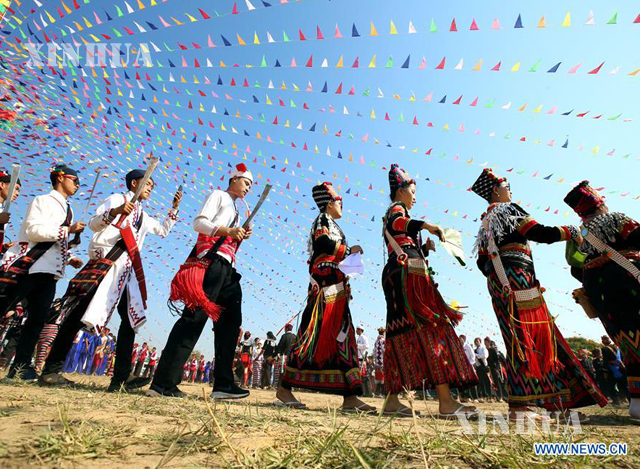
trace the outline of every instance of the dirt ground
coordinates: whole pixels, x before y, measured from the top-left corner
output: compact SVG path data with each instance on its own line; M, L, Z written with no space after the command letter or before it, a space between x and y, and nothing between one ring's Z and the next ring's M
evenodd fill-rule
M0 382L0 468L45 467L135 468L176 467L478 467L595 466L640 467L640 427L629 425L624 408L609 406L603 409L588 408L585 412L591 416L592 423L582 426L582 433L558 431L552 434L517 435L512 424L508 433L495 429L487 435L463 434L459 423L437 420L431 417L396 419L365 415L344 415L337 410L341 402L339 397L308 393L297 393L310 410L299 411L274 407L274 391L252 390L250 398L232 402L216 402L205 400L211 389L206 385L182 385L181 389L191 395L191 399L150 398L141 393L123 394L105 394L108 378L68 376L79 384L75 389L50 389L34 385ZM583 456L545 457L533 455L533 443L543 441L568 442L627 442L630 453L625 457L587 457ZM438 411L435 401L416 400L413 404L416 410L428 415ZM506 404L477 404L483 411L506 411ZM381 407L382 399L365 399L369 403ZM493 428L490 419L487 426Z

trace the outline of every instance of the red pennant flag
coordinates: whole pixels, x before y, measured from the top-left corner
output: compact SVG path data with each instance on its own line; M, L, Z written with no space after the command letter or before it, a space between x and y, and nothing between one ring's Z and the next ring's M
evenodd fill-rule
M443 70L445 66L446 57L443 57L442 61L440 63L436 68L438 70Z
M313 64L312 59L313 57L312 54L307 62L306 67L308 68L312 68Z
M336 94L341 94L342 92L342 84L341 82L335 93Z
M453 102L453 105L459 105L461 103L462 95L457 99L457 100Z
M453 18L450 28L450 32L456 32L458 31L455 18Z
M301 41L305 41L306 39L302 31L301 30L300 28L299 30L299 40Z
M317 28L317 39L320 40L324 39L323 35L318 25Z
M636 24L640 24L640 14L638 14L638 15L635 19L633 23Z
M277 125L278 124L278 120L277 116L276 116L273 122L273 124Z
M232 13L233 14L238 14L237 4L234 2Z
M604 64L606 62L602 62L599 66L587 73L590 74L597 74L600 70Z
M178 42L178 44L177 42L178 46L182 49L180 50L188 50L188 47L187 47L183 45Z
M475 31L479 30L479 29L476 22L475 18L474 18L470 27L470 30Z
M419 125L417 118L417 116L414 116L413 125Z
M232 77L230 84L232 86L236 86L236 83L234 78Z
M501 63L501 61L499 62L490 70L493 71L500 71Z
M473 102L472 102L470 106L475 107L477 106L478 102L478 97L476 97Z
M210 16L205 12L203 10L199 8L199 12L200 12L204 20L210 19Z
M352 68L359 68L359 59L357 56L352 66Z

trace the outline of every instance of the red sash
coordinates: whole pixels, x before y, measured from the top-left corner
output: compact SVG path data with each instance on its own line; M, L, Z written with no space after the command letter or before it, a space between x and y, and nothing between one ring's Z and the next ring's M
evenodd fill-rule
M127 249L127 251L132 262L133 267L139 286L144 308L146 309L147 291L143 267L140 254L134 234L130 224L126 227L120 229L121 235Z

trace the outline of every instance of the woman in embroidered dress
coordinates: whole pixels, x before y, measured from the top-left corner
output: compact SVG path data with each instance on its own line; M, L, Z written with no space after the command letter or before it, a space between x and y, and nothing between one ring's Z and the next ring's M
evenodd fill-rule
M382 280L387 307L386 338L384 357L385 389L388 394L384 413L411 417L411 409L401 403L397 395L404 390L435 389L439 400L439 416L443 418L455 418L459 414L473 416L476 412L474 407L461 404L452 398L450 388L466 389L478 383L477 378L466 357L453 326L461 320L461 315L446 304L439 292L429 272L425 257L429 250L435 250L433 241L429 240L423 245L419 231L426 229L444 242L444 235L441 227L410 218L409 210L415 205L416 183L410 178L394 163L389 172L390 195L392 202L383 218L384 231L383 235L389 257L383 271Z
M296 341L288 357L286 367L276 396L286 407L305 408L291 393L292 387L302 388L344 396L342 410L346 412L375 412L375 408L365 403L357 397L362 394L362 388L354 329L349 308L350 294L348 280L343 272L339 269L339 265L348 255L363 252L359 246L349 247L344 234L336 222L342 215L342 200L330 183L326 182L313 187L313 197L321 213L314 221L311 229L308 248L310 256L309 264L311 278L308 293L307 305L302 315Z
M584 293L593 307L608 334L620 349L627 376L630 396L630 415L633 422L640 425L640 314L640 280L630 272L615 261L610 253L600 251L585 239L579 249L579 256L571 256L572 273L583 285ZM581 217L584 228L596 238L615 250L632 264L636 269L640 268L640 224L622 213L616 212L610 213L603 197L590 187L588 181L583 181L572 190L564 200Z
M488 288L507 351L507 361L506 365L510 419L514 420L526 418L541 422L550 417L535 414L530 407L538 406L551 411L562 411L560 417L565 418L571 409L596 404L604 406L607 400L581 365L555 324L542 295L543 291L536 277L529 240L548 244L580 238L578 231L574 226L549 227L539 224L526 211L511 201L510 187L505 178L499 178L489 169L485 169L470 189L490 203L482 222L476 243L478 254L477 265L487 278ZM581 413L578 417L584 422L588 419Z

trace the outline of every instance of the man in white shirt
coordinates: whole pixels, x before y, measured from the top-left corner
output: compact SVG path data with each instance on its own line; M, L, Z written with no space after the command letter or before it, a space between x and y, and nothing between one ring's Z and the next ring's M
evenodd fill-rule
M209 195L194 220L193 226L198 235L197 244L172 281L170 303L185 305L181 316L172 329L161 357L151 386L147 393L149 396L186 397L176 386L181 382L183 367L191 354L209 318L214 321L215 349L214 388L211 397L217 399L234 399L247 397L250 393L236 385L233 378L233 359L242 321L242 292L240 284L241 275L235 270L235 258L239 243L251 236L251 228L245 229L241 227L235 201L246 196L253 183L253 177L244 164L240 164L232 174L227 191L216 190Z
M67 263L79 269L83 262L69 255L69 235L84 231L85 224L81 222L73 223L73 213L67 199L76 193L80 184L77 172L65 165L57 165L51 173L50 179L53 189L50 193L38 196L29 204L18 238L19 242L7 250L3 257L0 275L4 278L0 295L0 316L14 308L19 302L26 301L27 319L17 346L15 359L7 377L11 379L17 376L26 381L37 381L37 375L31 363L37 341L49 315L49 310L54 299L57 281L63 277Z
M10 212L3 213L5 201L8 199L11 179L11 175L4 169L0 169L0 244L0 255L4 254L5 250L12 246L14 243L4 243L4 233L5 225L9 223L11 218ZM12 199L12 202L16 200L19 195L21 186L21 181L18 179Z
M369 346L368 340L364 333L364 325L359 325L356 329L357 336L356 340L358 351L358 358L361 363L363 359L366 359L367 353Z
M142 249L147 233L163 237L167 236L175 224L182 195L179 190L174 196L172 206L162 223L151 217L142 209L142 203L150 198L155 185L153 180L149 179L137 202L131 203L138 185L142 181L145 171L137 169L129 172L125 178L128 193L112 194L97 209L89 224L90 229L94 232L88 250L90 261L71 282L61 304L65 318L53 343L40 380L42 384L54 386L66 386L74 384L62 376L62 369L66 355L73 345L73 338L82 327L101 328L106 326L116 308L121 320L118 333L114 371L108 391L115 392L123 386L126 391L147 385L151 380L131 376L131 358L133 351L136 331L146 322L146 306L144 276L140 278L142 267L139 253ZM129 228L134 240L133 254L123 238ZM117 227L121 217L123 222ZM136 266L136 257L140 263Z
M492 390L489 374L488 361L488 353L480 338L475 338L474 342L475 346L476 361L475 366L479 381L478 386L479 395L480 399L479 402L483 402L483 399L491 399L493 393Z

